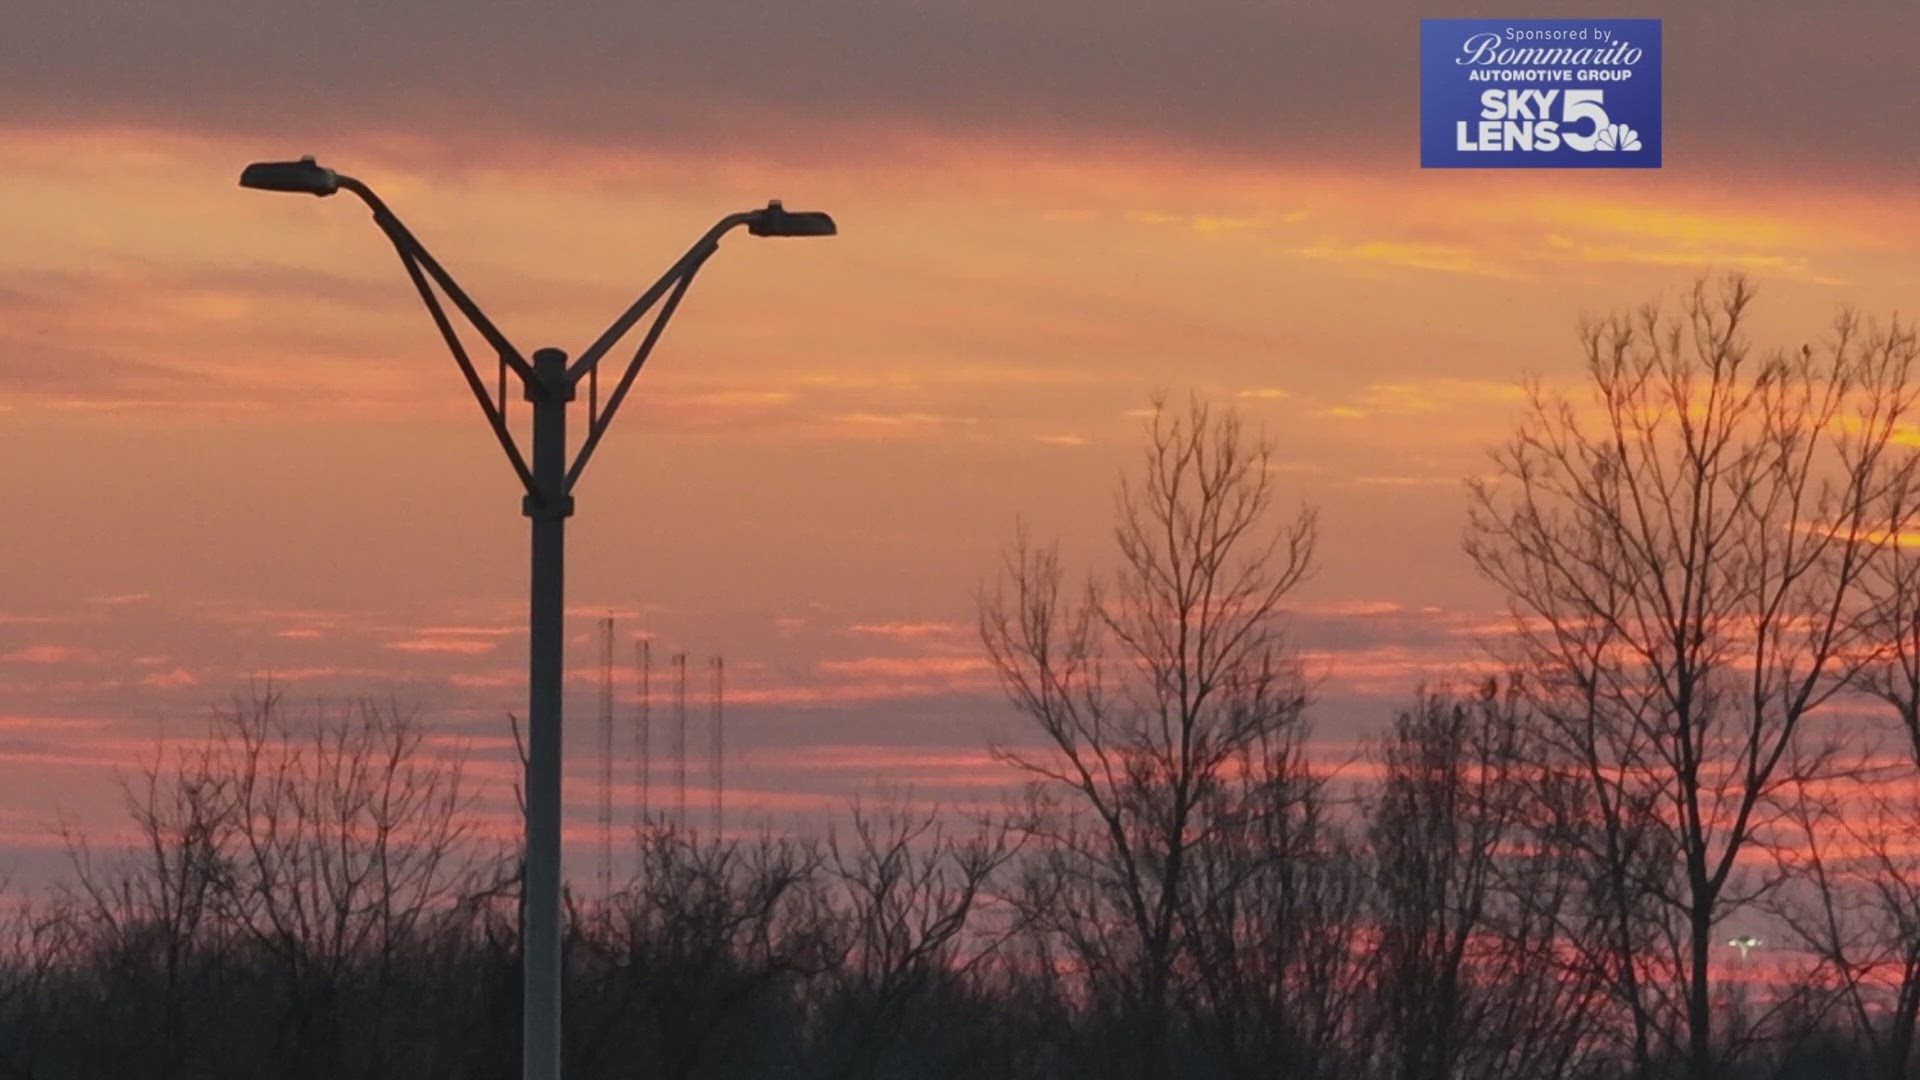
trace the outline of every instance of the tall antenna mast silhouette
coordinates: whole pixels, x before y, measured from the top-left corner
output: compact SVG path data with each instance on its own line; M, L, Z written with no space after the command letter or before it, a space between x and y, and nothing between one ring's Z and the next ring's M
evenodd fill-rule
M636 843L649 823L650 816L651 744L651 643L649 638L641 638L635 641L635 679L638 695L635 717L634 742L637 797L633 813Z
M615 621L611 615L601 620L602 640L602 679L599 723L600 745L600 801L599 805L600 853L599 871L602 896L611 896L613 889L613 871L612 848L613 820L614 706L613 660Z
M674 655L673 660L675 671L675 720L674 753L676 768L676 794L678 823L683 829L687 822L687 718L686 707L687 673L686 668L687 654L683 651Z
M711 720L711 764L713 823L716 839L724 828L724 657L717 655L710 660L712 677Z

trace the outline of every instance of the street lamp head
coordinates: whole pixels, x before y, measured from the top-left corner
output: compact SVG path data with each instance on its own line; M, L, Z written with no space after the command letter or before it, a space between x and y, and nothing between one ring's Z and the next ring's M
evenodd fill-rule
M787 211L778 200L773 200L764 208L751 212L749 216L749 232L756 236L771 237L831 236L837 233L836 224L827 213L815 211Z
M312 156L305 156L296 162L258 162L248 165L243 171L240 181L240 186L260 190L304 193L320 196L333 195L339 188L339 177L332 170L320 167Z

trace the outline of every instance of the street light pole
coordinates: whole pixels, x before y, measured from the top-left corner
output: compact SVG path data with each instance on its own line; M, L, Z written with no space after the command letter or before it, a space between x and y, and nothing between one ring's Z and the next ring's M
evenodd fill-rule
M560 1080L562 983L561 872L562 703L564 679L564 564L566 519L574 512L573 487L693 278L725 233L743 225L755 236L825 236L837 232L831 217L819 212L787 212L779 203L722 218L570 366L563 350L538 349L528 363L368 186L305 158L297 162L258 162L244 169L240 184L249 188L327 196L346 189L364 201L395 248L523 486L522 511L531 524L528 742L525 769L525 845L523 867L523 1080ZM436 285L498 355L497 395L482 381L436 291ZM655 305L659 307L635 354L603 402L598 393L598 363ZM506 370L519 376L532 415L531 466L507 424ZM586 429L576 453L569 447L568 411L584 378L591 386Z
M566 493L568 405L575 396L563 351L543 348L534 354L534 379L525 389L532 406L533 475L536 491L523 497L523 511L531 520L529 730L526 769L526 843L524 868L523 1075L527 1080L557 1080L561 1075L562 934L560 916L562 705L564 678L564 547L566 522L572 511L572 496Z

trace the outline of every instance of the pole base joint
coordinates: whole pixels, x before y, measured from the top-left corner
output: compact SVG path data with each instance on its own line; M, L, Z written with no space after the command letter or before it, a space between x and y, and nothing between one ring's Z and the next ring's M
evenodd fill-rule
M552 517L565 518L572 517L574 510L574 498L570 494L562 496L556 501L532 494L528 494L523 497L523 515L530 518Z

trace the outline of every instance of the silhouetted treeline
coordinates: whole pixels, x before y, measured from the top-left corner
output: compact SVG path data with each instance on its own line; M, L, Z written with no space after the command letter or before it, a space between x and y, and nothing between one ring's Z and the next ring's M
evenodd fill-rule
M1820 346L1759 352L1743 336L1753 289L1737 277L1697 285L1672 314L1656 305L1583 325L1585 395L1535 389L1524 419L1472 489L1465 554L1506 595L1513 617L1469 675L1416 689L1354 762L1315 755L1310 673L1292 642L1289 606L1319 557L1318 517L1308 508L1277 518L1271 445L1228 409L1155 407L1142 466L1118 492L1113 567L1075 580L1056 549L1020 536L979 603L981 644L1032 736L994 749L1026 788L982 821L891 802L822 839L719 839L657 826L635 837L641 871L612 897L572 896L567 907L566 1051L569 1076L1197 1080L1629 1080L1908 1077L1920 1022L1920 476L1914 333L1844 313ZM269 689L216 716L211 733L128 786L136 847L96 856L76 837L73 881L50 895L10 896L0 957L0 1078L513 1077L519 1072L518 880L511 847L476 832L462 759L425 745L420 720L390 704L298 712ZM1727 939L1759 925L1771 938L1750 962Z
M129 791L143 845L132 855L80 856L74 885L40 897L13 896L0 975L0 1075L11 1078L516 1077L519 988L514 868L506 853L460 826L466 798L458 761L420 752L421 721L383 705L297 713L274 693L247 699L220 718L208 747L174 759ZM899 805L857 809L854 825L818 842L772 837L719 841L660 827L637 839L643 870L611 899L569 904L567 1031L570 1076L1131 1078L1157 1067L1140 1056L1145 957L1071 847L1016 823L962 825ZM1521 696L1493 685L1469 693L1421 693L1375 749L1371 780L1357 805L1298 755L1292 784L1197 844L1195 902L1176 919L1158 1029L1175 1077L1609 1077L1630 1075L1619 1008L1562 933L1580 886L1567 860L1511 852L1529 814L1505 770ZM1830 983L1813 981L1721 1007L1752 1010L1786 1000L1726 1076L1774 1075L1797 1059L1828 1077L1864 1075L1875 1056Z

